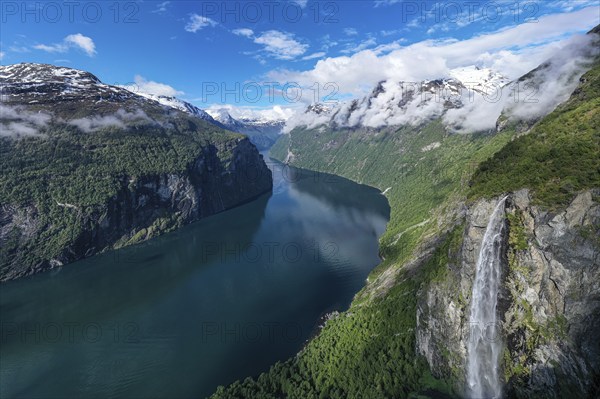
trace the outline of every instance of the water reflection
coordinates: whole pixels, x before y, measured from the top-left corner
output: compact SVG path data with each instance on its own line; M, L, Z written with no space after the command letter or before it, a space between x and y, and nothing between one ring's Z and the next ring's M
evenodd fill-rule
M383 233L389 214L387 200L375 190L332 176L288 168L267 159L274 171L275 188L273 194L138 246L100 255L51 272L2 285L0 290L1 338L0 396L36 398L58 397L89 398L105 397L154 398L202 397L211 393L219 385L264 371L273 363L293 355L311 335L320 317L326 312L344 309L362 286L368 273L378 262L378 236Z

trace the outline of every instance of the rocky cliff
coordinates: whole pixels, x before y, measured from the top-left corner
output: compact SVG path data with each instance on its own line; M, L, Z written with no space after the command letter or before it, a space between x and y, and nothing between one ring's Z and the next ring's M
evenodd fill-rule
M533 205L528 190L520 190L509 197L506 207L507 215L504 243L503 282L498 304L498 311L502 336L488 338L503 340L504 354L501 366L504 372L505 394L510 397L591 397L598 392L598 376L600 372L600 342L598 338L600 323L600 205L598 201L599 190L588 190L578 195L566 209L552 213ZM435 377L453 379L457 392L464 392L466 361L466 343L469 338L469 306L477 259L485 228L497 200L480 200L465 210L465 223L462 243L456 257L448 263L445 278L430 282L429 286L420 292L417 314L417 349L427 360Z
M0 107L0 281L17 278L69 263L106 250L140 242L251 200L272 190L272 176L257 149L247 138L224 130L204 120L119 88L101 83L97 78L86 72L40 64L21 64L0 68L3 95Z
M582 69L565 74L565 97L547 96L551 103L539 117L524 122L520 117L530 115L528 105L521 102L500 114L502 118L488 120L495 129L457 134L447 128L444 119L374 129L366 124L350 128L328 123L333 114L319 106L308 110L324 118L320 125L300 125L279 139L271 151L271 156L300 167L336 174L379 188L390 202L391 214L386 233L379 239L383 262L371 272L362 291L356 296L349 310L329 320L317 336L295 357L278 364L257 378L239 381L216 392L214 399L282 397L375 398L443 398L466 397L467 351L469 339L473 282L483 237L498 199L510 193L505 203L506 216L498 245L500 256L493 263L500 266L501 276L496 315L498 335L488 338L501 340L500 373L503 396L535 398L598 398L600 389L599 287L598 283L600 222L598 218L600 177L600 60L597 56L597 38L586 38L592 57L583 56ZM558 86L550 74L527 74L550 86ZM547 65L561 66L562 56ZM373 98L382 94L378 87ZM509 116L513 123L504 123Z
M140 242L249 201L271 190L272 186L271 174L255 147L245 138L239 138L218 146L209 146L203 149L185 171L168 173L136 175L123 175L119 177L115 194L104 202L85 207L74 204L55 201L51 204L3 204L0 208L0 241L7 251L2 253L0 281L22 277L69 263L106 250ZM63 231L70 232L63 242L63 246L54 253L32 259L26 249L50 232L58 235ZM49 206L68 214L69 227L64 229L57 229L48 222L43 210Z

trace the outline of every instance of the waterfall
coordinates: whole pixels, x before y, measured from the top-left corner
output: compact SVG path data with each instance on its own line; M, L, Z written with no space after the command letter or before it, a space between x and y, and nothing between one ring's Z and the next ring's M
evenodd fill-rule
M474 399L488 399L501 397L501 385L499 375L499 364L502 348L499 329L497 323L497 303L501 274L502 233L504 228L505 204L507 197L503 197L497 204L489 220L482 242L477 262L475 280L473 285L469 324L470 335L467 347L467 380L469 396Z

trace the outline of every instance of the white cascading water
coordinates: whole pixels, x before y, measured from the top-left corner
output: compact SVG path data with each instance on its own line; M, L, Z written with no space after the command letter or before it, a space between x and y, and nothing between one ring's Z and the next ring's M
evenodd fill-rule
M501 274L501 257L505 210L506 196L497 204L489 220L483 239L477 262L475 280L473 285L470 315L470 335L467 350L467 380L469 396L474 399L484 399L500 398L502 394L502 389L499 376L499 363L502 347L500 336L500 330L497 324L497 303Z

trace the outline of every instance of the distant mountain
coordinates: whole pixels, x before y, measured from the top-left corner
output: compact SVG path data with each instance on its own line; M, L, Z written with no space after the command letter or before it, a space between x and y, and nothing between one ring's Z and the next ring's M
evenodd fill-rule
M396 81L391 80L379 82L372 92L364 97L335 105L315 104L310 105L304 114L298 114L290 120L286 130L299 126L315 127L321 125L329 125L337 127L358 127L377 128L387 126L398 126L406 124L419 124L440 117L448 110L461 108L473 101L473 96L480 98L501 89L510 83L509 79L489 69L472 66L450 71L450 77L418 82Z
M469 66L467 67L454 69L450 71L450 75L455 79L461 82L464 86L471 87L477 91L482 92L491 87L502 87L510 83L510 79L496 72L489 68L483 68L476 66Z
M120 87L105 84L89 72L43 64L19 64L0 67L0 281L21 277L66 264L103 251L141 242L245 202L270 191L272 184L271 174L257 150L246 137L223 129L204 112L171 98L142 96ZM256 178L248 179L249 169Z
M261 117L234 119L225 108L224 109L212 110L207 111L216 121L220 123L229 130L247 135L259 150L266 150L272 146L281 134L286 122L281 119L272 119Z
M136 94L157 102L164 106L179 110L200 118L215 125L237 133L247 135L252 143L261 151L270 148L275 142L282 131L286 121L282 119L273 119L257 117L234 119L225 108L221 109L205 111L197 107L190 103L175 97L167 96L162 96L140 92L134 88L126 87L133 90Z
M137 91L136 94L155 101L165 106L185 112L202 119L213 124L223 127L222 125L218 123L214 118L205 111L197 107L192 104L178 98L170 96L157 95L145 93Z
M302 168L337 174L380 189L389 201L392 216L380 241L381 264L373 270L347 312L331 317L315 337L301 352L257 377L242 379L215 392L213 399L281 397L378 398L435 397L443 398L476 397L466 378L468 346L474 340L503 343L496 368L505 398L598 398L600 390L600 301L600 129L600 36L578 37L539 67L510 84L502 101L469 102L451 95L459 88L471 85L476 94L487 84L502 85L506 82L489 71L472 67L454 71L450 77L416 84L383 81L367 97L331 109L316 106L297 116L306 118L273 146L269 156ZM503 210L502 229L494 235L494 251L500 252L501 282L495 314L500 334L483 340L472 334L491 329L472 320L474 289L479 259L490 255L482 244L496 208ZM437 102L428 99L431 87L444 89ZM459 135L452 129L463 124ZM600 25L591 32L600 33Z

